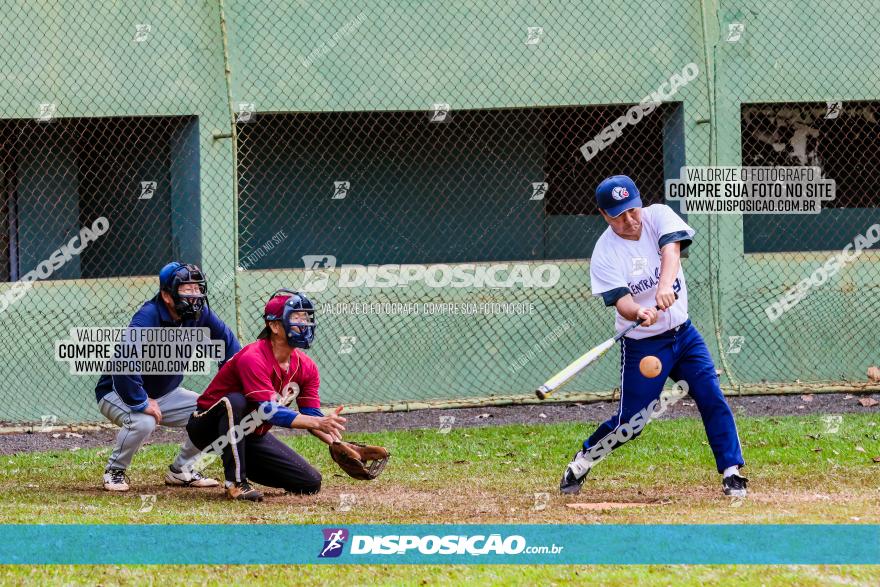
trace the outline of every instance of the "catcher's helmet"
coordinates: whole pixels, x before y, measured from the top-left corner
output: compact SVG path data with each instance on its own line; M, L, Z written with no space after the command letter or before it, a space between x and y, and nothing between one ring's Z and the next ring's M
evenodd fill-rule
M206 277L198 266L193 264L184 264L176 261L166 265L161 271L159 277L161 291L166 291L171 295L176 313L180 316L181 320L197 320L208 303ZM186 284L196 284L199 290L199 294L179 294L179 287Z
M266 321L281 321L285 331L287 340L289 346L308 349L314 340L316 325L316 319L314 305L310 299L303 293L287 289L278 289L270 298L265 307L263 316ZM306 312L308 317L306 321L292 321L291 315L296 312ZM266 325L259 338L267 338L271 337L271 332Z

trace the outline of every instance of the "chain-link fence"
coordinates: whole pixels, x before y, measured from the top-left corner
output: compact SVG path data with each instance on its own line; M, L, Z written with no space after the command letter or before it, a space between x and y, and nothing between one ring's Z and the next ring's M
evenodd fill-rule
M157 289L156 272L173 258L201 264L208 275L211 306L249 343L262 328L261 311L267 295L279 287L305 288L319 305L317 345L310 352L320 366L324 402L392 408L461 402L524 401L547 378L612 332L612 311L590 295L589 255L606 225L595 207L593 189L606 175L627 174L639 184L645 204L664 203L664 184L685 165L815 166L837 182L837 195L818 215L687 215L697 234L683 261L691 316L711 346L727 391L858 389L880 343L869 322L878 304L879 264L871 247L827 269L798 302L782 312L781 298L878 221L879 47L873 43L880 10L871 0L852 0L836 6L770 0L758 11L735 2L593 3L514 2L506 3L336 2L226 2L106 5L72 2L60 7L4 7L0 87L8 98L0 107L0 243L0 324L5 335L0 366L0 421L38 420L49 413L65 421L97 420L92 377L71 375L54 357L54 343L76 326L122 326ZM559 398L610 394L618 383L617 362L611 357L574 379ZM66 245L102 217L110 227L80 248ZM187 377L186 386L201 391L208 377ZM20 287L33 270L37 281Z

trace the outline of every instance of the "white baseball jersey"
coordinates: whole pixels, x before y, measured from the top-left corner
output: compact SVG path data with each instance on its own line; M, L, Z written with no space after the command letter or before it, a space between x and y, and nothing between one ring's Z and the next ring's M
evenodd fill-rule
M615 301L627 293L631 293L636 303L643 307L656 307L655 299L660 273L660 246L681 240L683 249L689 245L695 231L665 204L656 204L641 209L642 226L640 239L636 241L620 238L609 226L596 242L590 262L591 289L593 296L601 296L607 301ZM679 297L672 307L663 312L658 312L658 321L650 327L639 326L626 335L627 339L640 339L656 335L682 324L688 320L687 290L683 272L680 266L673 288ZM616 332L621 332L632 323L616 312Z

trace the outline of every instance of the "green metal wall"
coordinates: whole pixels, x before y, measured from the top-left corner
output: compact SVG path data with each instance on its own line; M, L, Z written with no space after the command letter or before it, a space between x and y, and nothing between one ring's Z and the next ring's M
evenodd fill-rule
M866 0L843 2L768 0L764 2L671 0L662 4L635 0L552 2L329 1L318 3L218 0L163 2L0 2L0 119L34 118L40 103L56 102L59 117L196 116L198 121L181 140L198 146L200 203L177 202L176 209L200 218L173 231L201 237L199 255L212 282L211 305L250 342L259 330L260 304L269 290L300 280L297 270L238 270L234 114L244 102L264 113L387 110L426 110L449 95L453 110L635 103L690 61L700 65L701 76L678 93L687 165L740 164L740 107L744 102L880 100L880 43L876 43L880 4ZM858 327L878 292L877 252L867 252L835 281L814 292L782 321L768 324L762 309L828 258L824 253L744 253L743 219L732 216L695 216L688 219L698 235L684 264L690 291L690 313L709 343L728 390L760 390L767 382L842 386L859 379L876 357L865 351L880 348L877 330ZM376 405L528 395L545 378L611 332L612 313L589 295L588 259L564 261L560 285L533 298L544 324L571 324L548 351L514 372L511 360L535 348L535 322L527 316L397 320L383 338L363 333L364 321L340 316L322 316L315 356L322 370L325 402ZM122 325L156 289L155 276L42 282L0 318L0 421L33 420L52 413L67 421L98 420L90 377L71 377L53 358L53 343L75 325ZM568 391L607 393L618 384L617 359L609 358L573 382ZM533 291L447 291L443 301L522 300ZM543 26L547 33L541 44L516 54L505 47L523 43L527 26ZM64 228L39 219L46 240L28 251L39 261ZM371 341L342 356L334 350L339 336L359 335ZM329 292L320 302L370 300L371 291ZM398 301L426 301L436 294L413 288L396 292ZM732 44L724 40L730 22L745 23L744 40ZM552 218L553 222L575 231L595 219ZM723 353L729 336L745 336L743 353ZM138 23L152 23L149 42L131 42ZM344 43L331 40L346 23L354 29ZM187 385L200 391L208 379L188 379ZM53 153L53 165L64 166L64 153ZM55 189L63 193L67 177L62 173ZM31 222L23 201L19 222ZM367 325L376 332L384 326L378 318ZM865 227L878 219L868 211ZM327 51L305 63L322 46Z

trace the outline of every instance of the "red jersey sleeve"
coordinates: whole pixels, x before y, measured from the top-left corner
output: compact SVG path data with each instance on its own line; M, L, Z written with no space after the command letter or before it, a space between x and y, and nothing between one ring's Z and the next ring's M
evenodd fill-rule
M253 402L274 401L276 393L272 381L273 367L265 362L259 353L252 353L241 358L238 362L238 372L242 387L242 392L248 400Z
M296 400L299 408L320 408L321 404L319 394L320 378L317 366L313 360L303 353L296 352L300 353L301 363L301 378L299 382L300 392Z

